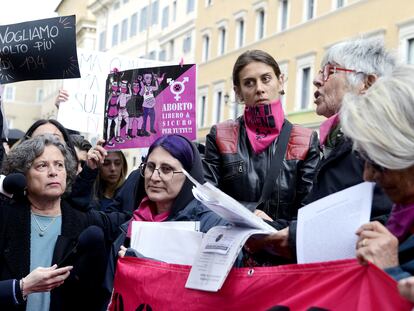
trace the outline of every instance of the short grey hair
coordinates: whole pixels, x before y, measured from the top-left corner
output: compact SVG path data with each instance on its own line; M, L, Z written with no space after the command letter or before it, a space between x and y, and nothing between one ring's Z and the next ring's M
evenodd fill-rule
M363 81L364 75L374 74L380 77L391 73L393 69L397 64L397 57L392 53L386 50L383 40L371 38L369 39L354 39L341 42L334 45L328 49L323 58L321 65L322 67L327 64L337 64L346 68L355 70L359 73L364 73L362 74L348 74L347 77L349 83L354 86Z
M404 65L396 67L391 76L381 78L367 90L366 94L358 96L346 95L340 113L342 128L344 134L351 138L354 144L354 149L365 152L373 161L384 167L395 170L408 168L414 165L414 70L413 66Z
M67 175L66 184L67 182L66 192L70 191L70 187L76 177L77 167L77 162L67 146L61 142L58 138L50 134L45 134L23 141L11 149L7 157L3 162L2 173L6 175L13 173L19 172L26 175L36 158L43 154L46 146L55 146L61 151L64 158L65 167Z

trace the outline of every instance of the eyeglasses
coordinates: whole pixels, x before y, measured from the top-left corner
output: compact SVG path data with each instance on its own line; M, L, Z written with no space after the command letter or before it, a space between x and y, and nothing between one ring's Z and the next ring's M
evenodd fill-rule
M378 164L369 157L365 152L361 151L355 151L355 154L357 158L363 161L365 161L365 163L378 172L383 173L387 171L388 169L385 167L379 164Z
M151 178L155 170L157 170L158 174L161 179L165 181L169 181L173 179L174 175L177 174L184 173L181 171L174 171L174 170L171 166L163 164L158 168L156 168L155 164L151 162L147 162L149 163L142 163L140 166L140 173L142 177L147 178Z
M341 71L351 73L360 73L355 70L339 67L330 64L326 64L320 71L319 69L319 74L322 74L323 82L325 82L329 79L330 75L334 74L338 71Z

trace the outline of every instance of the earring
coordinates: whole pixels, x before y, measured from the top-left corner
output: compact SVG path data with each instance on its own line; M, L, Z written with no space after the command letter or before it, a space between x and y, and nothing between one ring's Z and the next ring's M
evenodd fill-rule
M280 96L281 95L285 95L285 91L283 89L279 91Z

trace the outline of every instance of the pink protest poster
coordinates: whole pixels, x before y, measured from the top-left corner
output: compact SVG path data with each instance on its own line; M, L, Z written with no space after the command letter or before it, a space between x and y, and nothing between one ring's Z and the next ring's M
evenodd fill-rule
M103 136L106 141L106 149L120 149L149 147L156 138L169 134L180 134L191 140L196 140L195 103L196 67L193 63L188 65L166 66L119 71L115 70L108 76L106 83L105 106L105 113L103 131Z

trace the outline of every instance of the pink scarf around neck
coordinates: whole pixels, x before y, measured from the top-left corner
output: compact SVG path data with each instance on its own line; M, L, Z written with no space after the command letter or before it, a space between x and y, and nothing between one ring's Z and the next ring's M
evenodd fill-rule
M339 122L339 114L337 113L330 117L321 124L320 127L319 131L320 133L320 146L326 145L325 144L325 143L331 131Z
M244 119L246 126L246 130L249 141L255 153L258 154L264 151L280 134L284 121L284 112L280 100L267 105L261 105L249 107L245 106Z
M142 199L142 200L138 208L133 213L133 215L131 221L130 221L128 226L127 237L131 236L132 225L132 221L138 221L157 222L161 222L166 220L170 214L170 211L164 212L159 214L155 214L152 212L156 209L153 202L146 196Z

